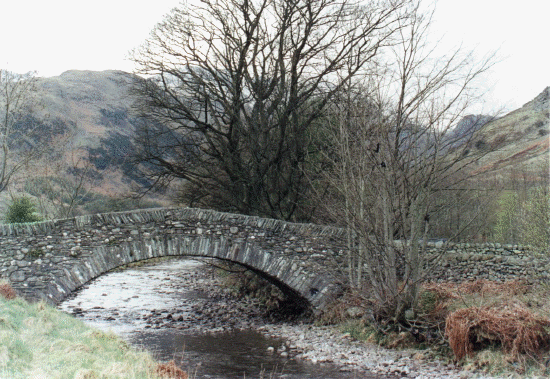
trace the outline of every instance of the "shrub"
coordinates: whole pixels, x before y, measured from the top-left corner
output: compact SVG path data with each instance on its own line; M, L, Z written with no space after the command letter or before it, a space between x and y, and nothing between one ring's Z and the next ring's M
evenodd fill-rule
M452 313L447 317L445 333L449 340L450 346L455 354L456 360L460 360L466 356L471 356L475 350L492 344L500 347L516 361L521 361L524 354L531 356L539 355L543 349L547 348L550 341L548 330L550 326L550 320L534 314L522 304L517 302L510 302L504 305L489 307L473 307L460 309Z
M476 149L481 150L482 150L486 149L487 145L487 143L483 140L477 140L475 144Z
M29 197L24 197L14 198L8 208L6 215L6 221L9 223L20 223L35 222L43 220L39 215L36 214L36 209L34 204Z
M176 365L174 361L171 361L167 363L159 363L156 368L156 373L163 378L182 379L188 379L188 374L182 370L178 367Z
M14 289L9 284L5 283L0 283L0 296L8 300L14 299L18 296L17 295Z

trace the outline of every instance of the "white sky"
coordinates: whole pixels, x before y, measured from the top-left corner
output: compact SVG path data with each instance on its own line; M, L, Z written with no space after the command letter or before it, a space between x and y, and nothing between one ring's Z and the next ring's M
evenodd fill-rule
M18 72L37 71L39 76L56 76L69 69L90 70L118 69L132 72L132 63L126 60L129 51L145 40L153 27L170 9L179 4L180 0L156 0L152 1L114 0L81 1L71 0L3 0L0 27L0 67ZM485 98L487 102L486 108L501 107L512 110L531 100L550 84L550 0L523 0L519 2L504 2L500 0L439 0L433 26L434 39L444 38L445 46L454 47L460 44L467 49L475 49L480 56L498 48L502 60L488 74L484 85L489 92Z

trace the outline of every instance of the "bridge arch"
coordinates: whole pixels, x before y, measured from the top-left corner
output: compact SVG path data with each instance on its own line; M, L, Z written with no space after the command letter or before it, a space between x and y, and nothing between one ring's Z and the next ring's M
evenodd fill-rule
M180 256L193 257L209 257L238 263L267 278L303 304L309 306L316 313L322 310L342 289L342 276L339 270L343 247L342 239L343 231L339 229L309 224L298 224L256 217L191 208L164 208L81 216L75 218L20 225L0 225L0 274L8 279L18 292L29 299L42 299L54 304L58 303L87 282L115 268L131 263L158 257Z

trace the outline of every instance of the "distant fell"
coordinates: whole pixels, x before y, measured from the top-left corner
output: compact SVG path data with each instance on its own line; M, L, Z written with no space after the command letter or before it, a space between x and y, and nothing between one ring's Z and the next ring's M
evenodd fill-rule
M476 134L471 149L490 149L499 146L496 150L489 153L478 163L475 169L477 173L486 173L493 177L501 179L516 179L520 176L526 180L533 181L548 180L548 169L550 158L550 87L546 87L542 92L531 101L525 104L520 108L484 124Z
M42 178L58 176L58 183L73 181L84 174L87 183L93 183L92 193L108 198L116 197L149 184L132 160L136 147L133 140L139 120L132 113L133 100L130 89L135 80L142 80L135 75L120 71L109 70L100 72L92 71L68 71L56 77L37 78L37 90L34 94L36 107L19 126L21 130L36 128L29 138L14 140L14 149L48 148L40 162L22 174L16 186L18 192L30 192L34 197L45 191ZM499 178L511 178L520 175L533 180L548 178L548 163L550 159L550 87L546 87L540 94L520 108L499 118L483 115L470 115L463 118L451 132L451 138L457 144L465 143L473 133L474 137L467 149L474 151L500 146L498 150L489 153L473 168L480 174L490 173ZM94 200L91 194L86 200ZM61 183L55 189L60 190Z
M81 178L83 186L89 194L83 194L82 202L120 197L148 184L140 173L140 169L132 161L135 149L133 140L137 118L132 115L133 98L130 93L131 84L139 77L120 71L109 70L100 72L92 71L67 71L56 77L36 78L36 90L33 94L35 107L18 127L22 133L14 133L13 150L21 149L27 145L45 151L40 160L18 175L14 190L18 193L29 193L39 199L54 191L59 198L52 202L68 202L67 186L77 186ZM25 146L18 137L26 130L33 130L25 140ZM103 211L102 205L98 205L97 209L82 210L78 212Z
M100 72L88 71L67 71L56 77L38 79L38 107L47 119L54 119L68 126L64 134L68 139L63 156L68 164L77 150L88 152L94 175L102 178L97 184L97 190L106 194L116 194L129 190L133 182L140 182L141 178L137 174L136 169L131 163L134 148L132 140L135 132L136 119L130 114L133 100L129 92L130 87L137 77L126 72L109 70Z

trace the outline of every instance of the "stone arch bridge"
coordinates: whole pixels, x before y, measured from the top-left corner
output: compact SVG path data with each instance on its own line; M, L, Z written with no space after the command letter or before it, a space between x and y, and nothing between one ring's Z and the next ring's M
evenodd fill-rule
M197 257L211 257L238 263L250 269L273 282L300 304L319 313L342 289L343 277L340 265L344 250L343 230L319 225L290 223L277 220L191 208L163 208L155 209L81 216L73 218L28 224L0 225L0 275L8 280L19 293L28 299L34 300L41 299L54 304L58 303L87 282L115 268L131 263L158 257L178 256Z

